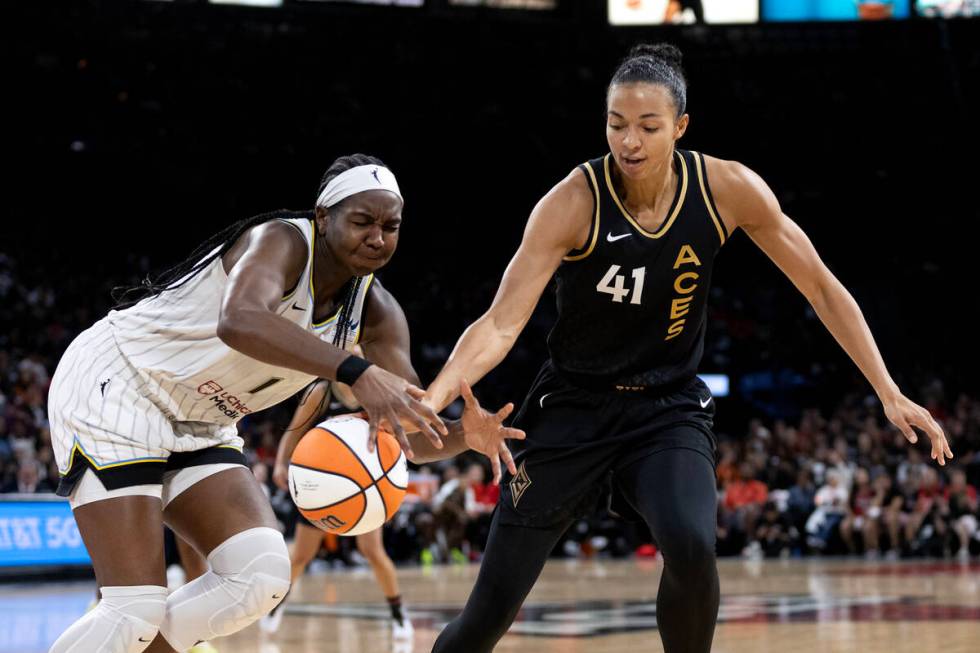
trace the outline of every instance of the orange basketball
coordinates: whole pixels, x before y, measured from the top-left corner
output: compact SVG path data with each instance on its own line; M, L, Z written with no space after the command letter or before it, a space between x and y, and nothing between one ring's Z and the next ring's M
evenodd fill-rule
M394 437L386 431L379 431L377 447L372 454L367 451L369 428L367 421L355 415L345 415L326 420L305 434L293 452L289 468L289 485L291 495L302 515L314 525L327 532L349 536L369 532L380 527L395 514L403 499L408 479L406 459Z

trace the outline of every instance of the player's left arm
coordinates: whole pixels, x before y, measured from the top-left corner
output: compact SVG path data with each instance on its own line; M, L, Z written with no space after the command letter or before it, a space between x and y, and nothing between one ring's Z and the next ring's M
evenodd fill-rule
M931 457L943 465L952 453L943 431L927 410L904 396L889 374L860 308L852 296L826 266L801 228L783 213L774 194L762 178L741 163L706 158L709 177L719 212L727 223L741 228L766 255L777 265L809 302L825 326L866 377L882 402L886 416L914 444L917 440L913 425L926 433L932 442Z
M471 448L485 454L489 451L498 451L504 439L524 437L522 431L501 426L513 409L513 404L508 404L495 414L483 409L466 386L463 393L467 405L460 420L446 422L450 435L443 437L443 448L436 448L432 441L421 432L408 432L402 444L412 462L423 463L451 457ZM404 312L395 298L375 279L366 301L361 343L366 359L413 384L419 384L419 377L412 364L410 354L410 331ZM516 474L512 458L505 461L511 471ZM499 481L501 469L493 469L495 482Z

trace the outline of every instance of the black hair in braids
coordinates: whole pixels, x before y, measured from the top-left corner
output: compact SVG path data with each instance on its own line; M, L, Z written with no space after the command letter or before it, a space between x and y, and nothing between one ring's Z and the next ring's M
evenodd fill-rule
M670 93L675 103L678 118L686 111L686 98L687 84L682 65L682 52L672 44L661 43L656 45L640 44L633 47L626 58L622 61L613 76L607 89L607 97L614 85L638 83L662 84Z
M116 303L114 308L121 309L131 306L146 298L158 295L164 291L179 288L219 257L226 253L244 232L255 226L276 218L298 217L290 212L281 210L262 214L241 220L226 227L203 242L184 260L161 273L153 280L148 274L138 285L131 287L120 286L113 289L112 296Z
M226 227L200 244L187 258L153 278L148 275L137 285L132 287L120 286L113 289L112 294L116 309L123 309L131 306L144 299L158 295L165 291L179 288L229 250L246 231L258 225L274 219L290 219L300 217L304 214L283 210L277 210L241 220ZM330 180L347 170L356 166L373 164L385 166L380 160L374 157L362 154L354 154L337 158L323 175L317 193L317 198ZM346 332L349 325L338 322L337 330ZM345 310L350 303L355 294L348 294L344 304ZM350 291L356 293L356 287L352 286Z

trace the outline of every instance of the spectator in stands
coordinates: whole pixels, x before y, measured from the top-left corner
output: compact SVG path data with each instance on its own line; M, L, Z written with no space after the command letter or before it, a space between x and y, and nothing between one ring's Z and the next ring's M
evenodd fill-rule
M975 487L967 483L965 471L958 468L953 470L950 475L950 481L943 493L942 515L957 538L957 556L961 559L969 558L971 541L978 532L978 502L977 491Z
M761 513L768 496L768 488L755 478L757 470L749 463L741 463L738 476L724 488L724 498L721 504L721 516L718 540L728 540L729 546L741 542L750 545L755 541L751 539L755 532L755 525Z
M944 523L939 514L942 500L942 490L938 473L933 468L923 467L920 472L914 498L908 497L907 505L911 508L905 524L906 541L912 553L941 553L945 532Z
M798 471L796 483L789 489L786 508L788 516L795 532L800 533L804 532L806 521L815 508L815 499L816 489L811 472L808 467L803 467Z
M901 524L903 517L904 498L900 490L896 488L890 475L886 473L882 473L875 477L872 484L874 492L870 505L867 510L867 515L862 532L864 539L866 557L875 558L881 551L881 533L883 525L888 537L889 548L884 557L890 559L897 559L899 550L901 546Z
M758 550L767 558L779 557L783 552L788 550L792 540L793 528L788 514L779 510L775 502L770 501L765 503L762 513L756 527L755 540L759 545L757 550L755 546L750 549L753 553Z
M444 470L443 483L433 499L433 508L435 532L435 541L429 543L429 549L436 561L466 562L467 558L463 551L467 524L469 520L466 509L466 495L470 481L466 475L461 474L459 468L451 464Z
M54 488L47 481L40 478L39 467L38 463L33 457L22 459L18 468L15 480L1 489L0 492L9 492L30 494L37 493L46 493L53 492Z
M819 550L825 549L846 511L849 494L847 488L842 484L840 471L831 469L826 472L826 484L817 491L814 500L816 508L807 521L806 528L809 537L807 541L810 547Z
M842 539L847 548L849 553L857 553L859 548L855 540L855 532L862 534L862 541L865 527L868 522L868 515L875 496L875 491L870 481L870 476L866 468L860 467L855 471L854 482L849 497L846 513L839 525L839 531ZM867 550L867 542L863 541L865 547Z
M469 482L466 494L466 509L468 520L466 531L466 538L470 546L469 556L470 560L479 559L479 553L484 550L488 536L492 515L500 495L500 486L485 482L486 470L480 463L473 462L468 466L465 473Z

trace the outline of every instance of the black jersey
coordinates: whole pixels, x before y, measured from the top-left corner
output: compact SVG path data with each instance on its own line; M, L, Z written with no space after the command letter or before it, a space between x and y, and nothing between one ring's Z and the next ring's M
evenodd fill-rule
M673 162L678 176L677 191L664 222L655 232L648 232L630 215L614 189L610 168L614 164L609 154L580 165L593 192L595 207L589 241L583 249L570 252L556 271L558 319L547 341L555 369L574 384L593 389L652 390L683 383L694 377L703 352L707 300L714 257L728 237L710 193L702 154L676 149Z

